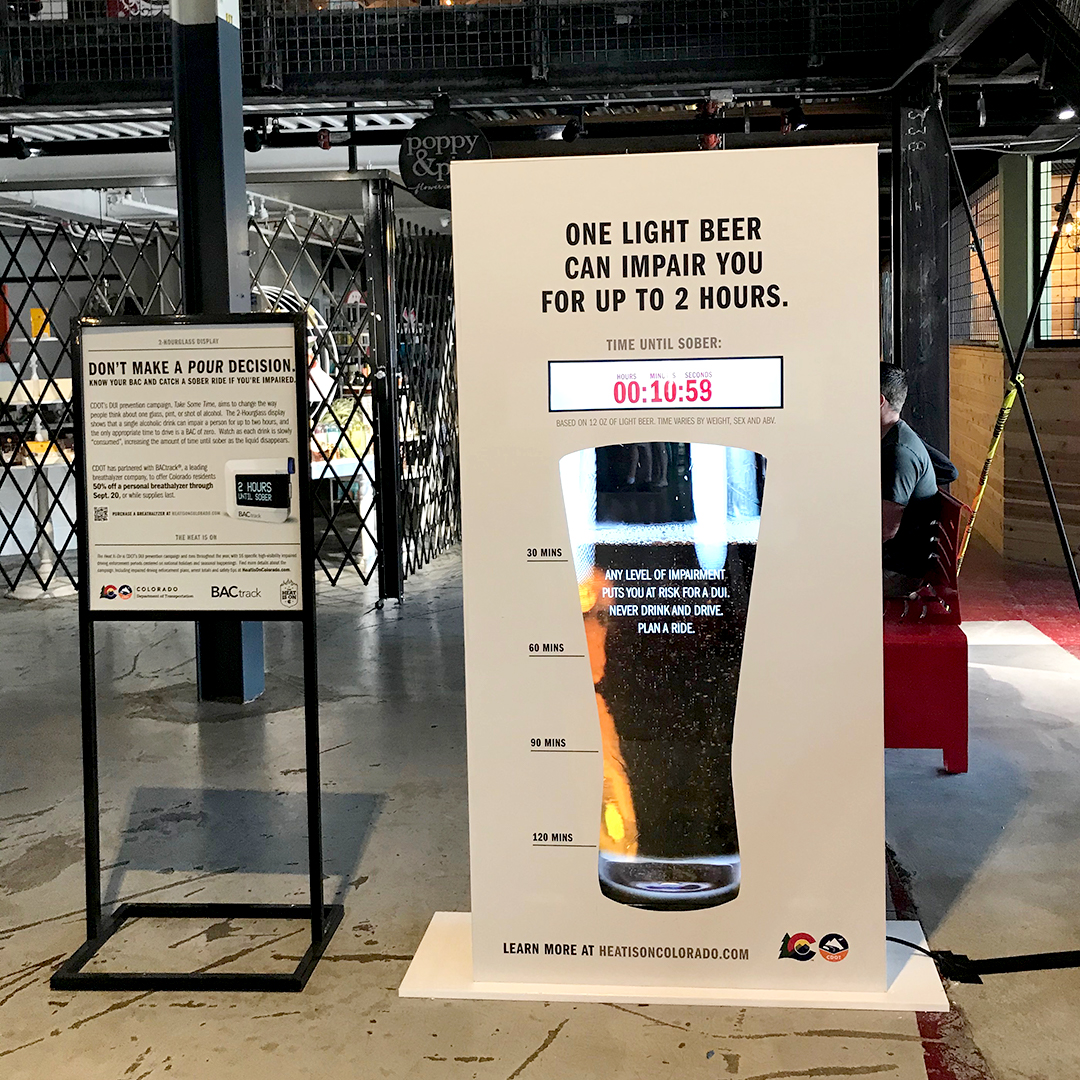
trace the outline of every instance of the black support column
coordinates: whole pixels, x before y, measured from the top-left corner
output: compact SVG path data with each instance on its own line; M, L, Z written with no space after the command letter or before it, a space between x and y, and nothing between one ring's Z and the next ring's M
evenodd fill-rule
M238 0L172 0L174 81L173 137L175 145L184 309L187 314L209 315L250 312L250 284L241 73L241 47ZM196 623L198 686L200 700L251 701L264 691L263 624L223 617Z
M368 186L365 209L365 249L374 361L375 456L377 485L376 498L380 542L379 581L380 598L402 599L404 576L400 495L401 471L399 431L398 346L394 284L394 207L392 182L387 179L373 179Z
M944 134L936 116L938 87L944 93L943 77L924 67L903 84L895 96L892 187L894 362L904 368L910 386L905 416L920 435L944 452L949 451L949 160Z

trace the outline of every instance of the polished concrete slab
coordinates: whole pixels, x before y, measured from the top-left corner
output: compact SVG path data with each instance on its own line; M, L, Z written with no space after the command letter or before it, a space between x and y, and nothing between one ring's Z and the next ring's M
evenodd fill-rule
M347 918L304 995L56 993L48 989L49 973L82 942L82 846L75 605L69 600L0 604L0 1078L64 1080L353 1076L363 1077L634 1080L659 1075L747 1078L865 1076L925 1080L927 1059L953 1062L955 1077L1049 1080L1080 1075L1072 1028L1080 1009L1080 971L991 976L983 986L951 986L950 996L962 1009L932 1031L910 1014L607 1004L398 999L397 988L435 910L469 909L460 563L451 553L409 581L407 601L378 610L363 588L320 589L319 625L328 894L345 902ZM99 633L104 887L109 898L302 901L306 889L299 629L267 626L267 695L248 708L196 703L191 627L150 623L103 627ZM948 778L931 752L888 753L889 840L906 870L932 945L980 956L1080 946L1080 694L1080 663L1020 624L972 646L972 771ZM304 950L304 931L293 923L231 921L135 923L110 943L98 963L121 968L286 970Z
M932 946L982 958L1080 949L1080 661L1026 622L968 622L971 731L970 772L955 776L940 775L932 752L887 751L887 816L889 837L904 867L912 874L912 890ZM996 1080L1059 1080L1080 1075L1080 1050L1075 1039L1076 1016L1080 1016L1080 969L988 975L982 985L954 984L948 990Z

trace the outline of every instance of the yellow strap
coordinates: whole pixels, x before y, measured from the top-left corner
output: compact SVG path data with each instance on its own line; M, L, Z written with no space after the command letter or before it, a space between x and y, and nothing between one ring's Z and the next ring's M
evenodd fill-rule
M1004 429L1018 392L1019 386L1023 381L1023 375L1018 373L1015 379L1008 382L1006 393L997 417L975 495L970 505L970 517L964 532L957 559L957 573L960 568L970 540L978 510L987 486L991 466L997 451Z

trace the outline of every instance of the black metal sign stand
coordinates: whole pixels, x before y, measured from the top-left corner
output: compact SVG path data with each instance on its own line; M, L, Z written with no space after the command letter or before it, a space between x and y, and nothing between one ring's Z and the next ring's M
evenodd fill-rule
M85 853L86 941L51 977L50 986L56 990L167 990L302 991L344 915L343 905L324 903L319 719L310 481L307 423L306 336L303 316L257 315L196 317L185 316L157 319L83 319L75 337L72 384L76 427L76 484L79 536L79 600ZM309 904L123 902L110 915L104 912L100 879L101 874L97 704L94 623L144 618L191 621L220 614L197 611L138 613L134 616L91 610L89 589L88 498L85 470L85 436L82 394L82 326L158 326L174 328L240 323L284 323L293 325L296 337L297 444L299 512L301 531L302 609L299 614L272 611L228 612L235 617L254 620L301 621L303 637L306 789L309 861ZM294 971L276 973L201 971L189 972L135 972L85 971L85 966L126 922L140 918L171 919L301 919L310 921L311 943Z

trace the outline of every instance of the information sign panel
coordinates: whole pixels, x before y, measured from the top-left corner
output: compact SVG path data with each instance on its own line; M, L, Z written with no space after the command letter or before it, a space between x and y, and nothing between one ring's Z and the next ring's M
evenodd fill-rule
M878 374L878 165L874 146L796 149L460 163L452 166L460 408L474 979L480 984L762 988L789 991L885 991Z
M125 325L88 321L81 326L81 361L77 379L82 430L81 456L89 611L102 615L130 615L136 612L260 612L298 615L305 605L301 554L307 451L303 332L293 316L242 316L230 321L196 322L191 320Z
M86 942L54 972L49 984L56 990L226 990L263 992L302 991L344 914L342 904L326 904L323 886L319 714L307 412L306 321L303 315L237 314L206 320L189 316L131 319L84 319L77 325L73 375L79 526L79 621L85 841ZM303 646L304 733L309 893L307 904L153 901L120 904L106 916L102 893L95 627L99 621L130 619L205 620L223 616L233 620L299 622ZM292 972L115 970L99 964L98 951L133 919L302 919L310 923L310 943Z

